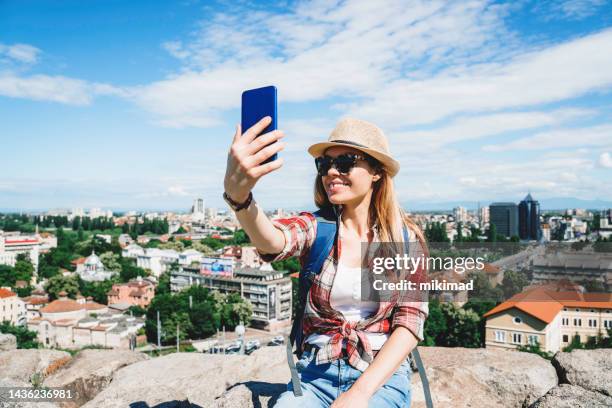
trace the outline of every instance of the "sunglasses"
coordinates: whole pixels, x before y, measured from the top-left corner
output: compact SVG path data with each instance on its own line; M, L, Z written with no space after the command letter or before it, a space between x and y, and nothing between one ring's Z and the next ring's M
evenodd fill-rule
M331 168L333 166L340 174L347 175L356 164L358 160L365 160L369 162L368 158L358 154L351 154L345 153L333 158L329 156L320 156L315 159L315 163L319 176L325 176Z

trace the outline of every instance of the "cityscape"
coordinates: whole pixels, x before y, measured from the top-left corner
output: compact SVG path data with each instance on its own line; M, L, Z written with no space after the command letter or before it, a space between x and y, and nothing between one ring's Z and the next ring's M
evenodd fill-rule
M99 208L55 210L34 214L0 214L0 268L2 313L1 320L36 333L35 340L42 347L77 348L94 346L158 351L169 345L179 347L179 343L207 352L236 349L238 342L219 337L221 333L228 334L241 324L248 326L250 334L258 336L257 344L286 334L291 324L299 262L294 258L269 264L262 261L230 210L206 207L204 199L196 198L187 212L135 212L117 213ZM578 321L562 334L558 326L556 343L551 343L550 327L530 327L535 332L506 340L506 333L497 329L479 340L483 347L517 347L536 343L545 344L544 351L557 351L571 342L572 331L577 328L583 343L612 326L610 299L598 302L589 300L598 293L610 293L612 281L612 252L608 245L612 235L612 209L601 211L582 209L543 211L530 193L519 202L494 202L475 211L460 207L444 212L410 214L426 233L430 243L522 243L526 248L517 255L491 257L484 270L488 290L503 288L504 293L478 318L486 318L488 313L499 319L494 310L506 310L503 302L532 284L547 285L568 281L574 284L570 289L583 292L582 299L589 308L588 324L583 330ZM188 313L163 313L158 321L156 296L189 292L194 286L227 296L223 301L241 306L216 322L191 321ZM481 293L433 293L432 298L460 306L485 294ZM506 291L510 276L521 272L522 284L512 294ZM272 220L298 214L280 208L267 214ZM540 251L549 243L567 243L566 248L547 253ZM432 276L448 278L449 271L432 271ZM537 299L550 302L548 293ZM188 295L191 309L194 295ZM170 329L183 323L183 329ZM248 351L255 348L255 343L250 343ZM156 305L154 314L148 307Z

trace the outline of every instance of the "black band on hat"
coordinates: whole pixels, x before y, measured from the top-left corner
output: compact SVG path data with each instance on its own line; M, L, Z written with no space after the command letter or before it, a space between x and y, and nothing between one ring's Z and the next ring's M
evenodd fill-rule
M370 147L352 141L342 140L330 140L329 142L341 143L353 145L364 148L366 148L370 149Z

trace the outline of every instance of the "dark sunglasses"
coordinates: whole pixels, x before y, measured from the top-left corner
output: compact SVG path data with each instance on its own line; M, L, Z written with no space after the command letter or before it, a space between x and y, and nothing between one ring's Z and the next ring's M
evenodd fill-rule
M333 158L329 156L320 156L315 159L315 163L319 176L325 176L331 168L332 166L336 168L338 172L345 175L349 173L356 164L358 160L365 160L369 162L368 158L358 154L353 154L345 153Z

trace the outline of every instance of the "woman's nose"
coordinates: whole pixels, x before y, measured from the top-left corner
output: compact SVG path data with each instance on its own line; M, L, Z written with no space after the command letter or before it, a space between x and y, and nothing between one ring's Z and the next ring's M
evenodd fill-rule
M329 177L330 176L335 176L340 175L339 171L337 170L335 166L331 166L327 173Z

